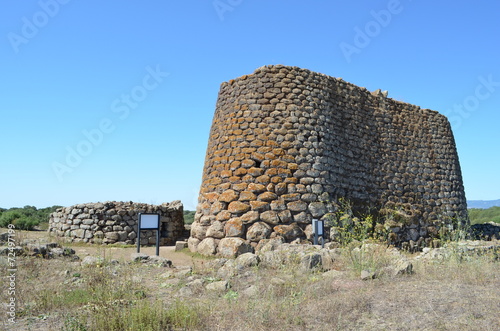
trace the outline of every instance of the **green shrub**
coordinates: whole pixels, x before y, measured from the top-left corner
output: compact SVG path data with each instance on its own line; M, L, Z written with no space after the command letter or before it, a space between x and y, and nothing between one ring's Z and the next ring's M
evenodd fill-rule
M337 211L328 215L326 218L326 226L330 228L331 236L334 240L342 245L346 245L354 241L361 241L375 237L374 236L374 232L375 220L373 216L369 214L365 215L355 215L350 201L343 198L339 198L337 206Z
M23 217L23 216L19 211L15 210L10 210L5 212L4 212L0 218L0 227L6 227L10 224L15 224L15 222L19 219Z
M24 230L31 230L40 223L35 217L31 216L27 216L21 212L16 210L9 210L11 211L4 212L0 218L0 227L6 227L10 224L14 224L17 229Z
M34 228L42 223L48 223L50 214L60 207L56 206L39 209L33 206L25 206L22 208L12 208L8 210L0 209L0 227L6 227L10 224L14 224L18 229L25 230L33 230Z
M33 230L35 226L38 226L40 222L33 217L22 217L13 222L17 229L26 230Z
M470 220L472 225L475 224L480 224L490 222L500 223L500 207L490 207L492 208L484 209L477 209L473 208L468 210Z
M196 212L195 211L191 211L185 210L183 214L184 218L184 223L187 224L192 224L194 221L194 217Z

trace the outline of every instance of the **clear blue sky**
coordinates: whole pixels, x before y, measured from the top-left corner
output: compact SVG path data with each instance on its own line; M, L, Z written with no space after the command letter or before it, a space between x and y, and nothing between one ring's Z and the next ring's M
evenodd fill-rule
M302 67L337 77L372 90L389 90L389 97L439 111L449 117L453 125L468 199L500 199L499 153L500 125L500 2L492 0L482 1L341 1L197 0L167 1L25 0L21 1L2 1L0 13L0 105L1 119L0 140L0 207L32 205L39 207L111 200L128 200L158 204L180 199L188 210L195 208L210 127L220 84L268 64L282 64Z

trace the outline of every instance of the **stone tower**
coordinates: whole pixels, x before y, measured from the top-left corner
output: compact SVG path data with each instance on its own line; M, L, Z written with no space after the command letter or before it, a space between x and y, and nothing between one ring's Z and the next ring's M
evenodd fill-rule
M251 250L262 240L278 236L289 242L303 237L314 218L321 218L335 210L335 202L341 197L349 200L357 207L369 207L373 210L400 210L410 221L393 230L399 242L418 239L429 235L430 228L443 219L466 221L466 202L457 152L450 125L446 117L437 112L388 98L383 92L371 93L366 89L326 75L295 67L276 65L261 67L253 73L222 84L220 90L210 134L197 210L189 241L190 250L210 254L229 255Z

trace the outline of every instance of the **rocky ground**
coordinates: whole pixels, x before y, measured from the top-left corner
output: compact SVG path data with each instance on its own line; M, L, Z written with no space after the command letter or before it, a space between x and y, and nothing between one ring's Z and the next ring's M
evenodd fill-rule
M171 314L163 318L166 324L160 329L225 330L332 330L500 330L500 277L498 273L498 258L500 243L496 241L475 241L451 243L444 247L408 254L384 245L369 243L352 245L345 248L324 248L312 246L283 244L271 240L255 254L245 253L234 259L196 257L185 250L176 252L174 247L161 247L159 258L154 255L155 247L143 247L138 255L135 247L114 247L83 244L73 245L57 242L42 232L20 233L18 243L23 244L16 252L15 298L16 302L16 324L2 326L8 330L127 330L125 326L110 326L114 316L132 316L141 305L148 303L148 312L162 311ZM9 293L3 290L1 298L4 312L8 312ZM1 263L8 267L5 254ZM3 322L9 319L3 312ZM143 327L149 322L142 318ZM138 325L133 330L142 330Z

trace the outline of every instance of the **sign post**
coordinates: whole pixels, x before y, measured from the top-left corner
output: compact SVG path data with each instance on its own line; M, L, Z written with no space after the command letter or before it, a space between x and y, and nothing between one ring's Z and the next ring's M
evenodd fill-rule
M156 230L156 255L159 256L160 232L160 215L158 214L143 213L139 213L138 218L137 244L137 253L141 252L140 251L140 242L141 242L140 238L141 230Z
M313 219L313 225L314 241L314 245L318 245L318 242L320 235L322 240L321 241L322 247L324 247L324 236L323 238L324 232L324 221L322 220Z

